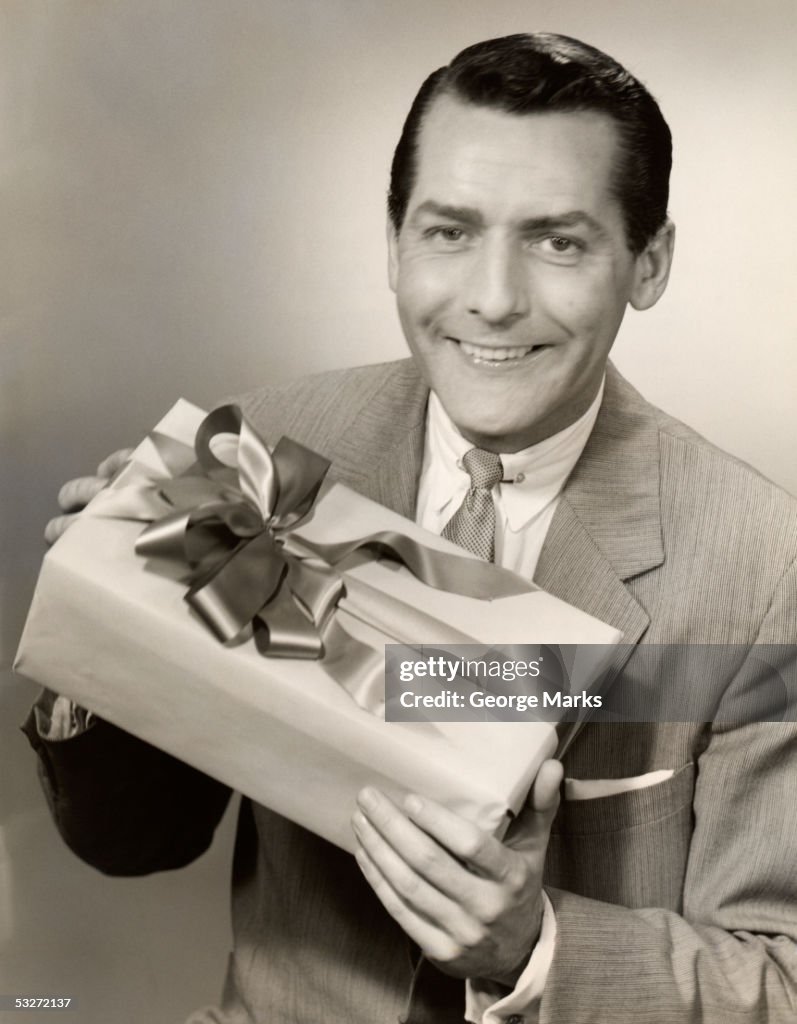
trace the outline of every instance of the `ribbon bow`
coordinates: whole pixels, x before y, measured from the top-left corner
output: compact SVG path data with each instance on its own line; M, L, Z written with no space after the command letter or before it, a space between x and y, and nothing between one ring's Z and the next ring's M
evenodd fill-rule
M344 588L339 574L316 557L300 555L298 545L286 545L287 533L309 513L331 463L320 455L283 436L271 453L236 405L226 405L209 414L201 424L195 439L196 464L175 478L157 481L158 496L173 510L146 527L135 544L136 553L189 567L185 599L222 642L234 642L252 622L258 649L272 657L319 658L324 654L322 631ZM150 436L167 465L174 462L182 445L155 433ZM233 466L214 454L225 434L236 439Z

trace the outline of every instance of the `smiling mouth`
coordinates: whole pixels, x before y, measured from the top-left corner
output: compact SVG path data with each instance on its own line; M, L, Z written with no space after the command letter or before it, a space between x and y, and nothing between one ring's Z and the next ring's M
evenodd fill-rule
M519 361L534 352L539 351L549 346L542 345L532 346L490 346L478 345L450 336L446 339L459 345L461 352L477 363L482 363L494 365L514 363Z

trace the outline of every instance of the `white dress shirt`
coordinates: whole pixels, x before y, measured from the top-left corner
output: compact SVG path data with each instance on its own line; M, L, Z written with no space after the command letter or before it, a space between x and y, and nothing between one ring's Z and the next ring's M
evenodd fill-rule
M560 432L520 452L501 455L505 480L494 488L497 524L495 543L495 562L529 579L533 577L542 547L561 492L584 448L595 423L603 394L602 384L592 404L580 418ZM460 505L471 484L461 459L474 445L463 437L451 421L436 394L431 392L428 406L424 453L415 519L422 527L439 534Z
M582 453L596 420L605 388L602 382L594 401L583 415L567 428L535 445L518 452L501 455L505 479L493 489L496 513L495 562L529 579L533 578L544 541L564 485ZM462 436L449 418L436 394L432 391L428 405L424 453L416 512L416 523L438 535L458 508L470 486L470 479L463 465L463 457L474 445ZM543 891L543 917L540 935L528 963L512 992L495 1002L494 991L480 989L478 982L467 981L465 1017L476 1024L534 1024L538 1021L539 1005L554 953L556 936L556 921L551 903Z

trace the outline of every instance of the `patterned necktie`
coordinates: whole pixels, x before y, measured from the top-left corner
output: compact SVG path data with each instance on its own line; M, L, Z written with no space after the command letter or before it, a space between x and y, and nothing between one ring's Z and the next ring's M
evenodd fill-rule
M442 536L488 561L494 560L494 544L496 525L496 514L491 489L502 480L503 470L500 455L474 447L464 455L463 464L471 479L471 486L459 507L442 531Z

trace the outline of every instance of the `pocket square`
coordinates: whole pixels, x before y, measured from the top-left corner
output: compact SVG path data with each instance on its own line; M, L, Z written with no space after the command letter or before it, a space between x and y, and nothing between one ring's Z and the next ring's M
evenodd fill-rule
M659 784L671 778L674 774L675 769L661 769L641 775L614 779L580 780L565 777L564 784L564 799L570 801L588 800L625 793Z

